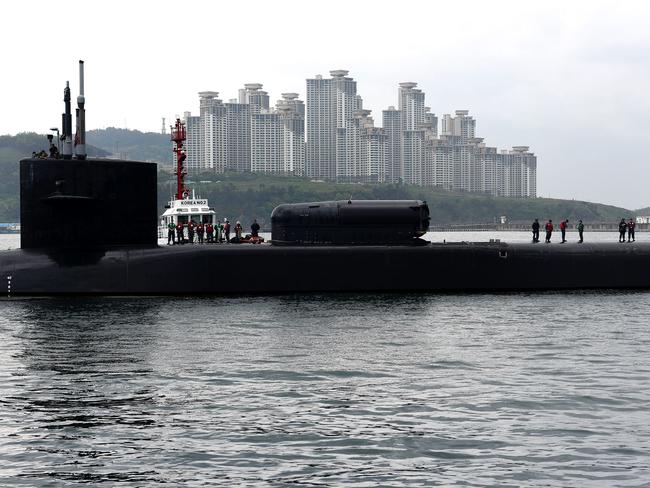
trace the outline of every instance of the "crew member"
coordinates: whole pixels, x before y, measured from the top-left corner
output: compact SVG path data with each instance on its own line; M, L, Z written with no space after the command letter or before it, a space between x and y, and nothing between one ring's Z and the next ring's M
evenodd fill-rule
M223 227L219 221L217 221L215 228L215 238L217 243L221 243L223 240Z
M235 234L237 241L240 241L242 237L242 234L243 228L240 222L238 221L237 220L235 227Z
M561 222L560 227L562 239L561 243L565 243L566 241L566 233L567 225L569 221L570 220L566 219L565 220Z
M175 244L175 232L176 226L172 218L168 224L168 245L173 244Z
M257 222L255 218L254 221L251 226L251 236L254 237L258 237L260 226Z
M533 221L532 228L532 237L533 243L535 243L539 242L539 233L540 225L537 218Z
M203 222L199 222L197 226L197 231L198 243L203 245L204 241L204 236L205 228Z
M228 243L230 242L230 224L228 220L226 218L223 226L223 230L225 235L225 242Z
M194 238L196 223L191 219L188 224L188 238L189 242L193 244L194 242Z
M635 241L635 224L634 219L630 218L627 224L628 236L628 242Z
M579 243L583 243L583 237L584 225L582 221L583 220L579 220L577 227L577 228L579 235Z
M184 244L184 227L183 223L180 221L176 224L177 241L180 244Z
M52 159L59 159L60 155L57 146L52 143L50 144L49 153L49 157Z
M210 221L206 226L207 242L209 243L213 243L214 241L214 227L213 225Z
M549 219L545 226L546 234L546 238L545 242L550 244L552 233L554 228L551 219Z
M624 218L623 217L619 223L619 243L621 242L625 242L625 236L627 228L627 225Z

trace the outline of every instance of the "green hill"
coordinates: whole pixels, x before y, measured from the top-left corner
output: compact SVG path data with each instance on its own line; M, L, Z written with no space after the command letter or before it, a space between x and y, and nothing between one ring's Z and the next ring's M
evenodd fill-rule
M172 165L172 147L169 135L154 133L145 133L135 130L122 129L110 127L108 128L88 131L86 138L87 143L104 149L116 157L123 159L127 159L147 161L152 161Z
M433 224L464 223L490 223L498 221L499 217L505 215L512 222L522 221L528 222L535 218L559 220L563 219L591 221L615 221L631 213L629 209L581 201L553 199L512 199L472 193L459 193L436 189L404 185L374 184L370 185L321 183L302 178L254 174L228 173L222 175L208 174L194 175L189 186L194 189L197 195L209 199L210 205L215 208L220 218L227 217L231 220L241 220L244 225L256 218L264 230L270 228L270 214L273 208L279 204L327 200L356 199L415 199L426 200L429 205ZM174 176L160 171L158 193L161 210L175 187Z

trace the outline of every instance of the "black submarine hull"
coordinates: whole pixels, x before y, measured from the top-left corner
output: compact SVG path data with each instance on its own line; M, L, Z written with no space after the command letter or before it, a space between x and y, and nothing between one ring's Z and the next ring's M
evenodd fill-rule
M428 243L417 238L425 233L429 224L429 210L425 201L344 201L281 205L272 214L274 245L221 244L158 246L156 236L158 218L156 164L121 160L87 159L27 159L20 161L21 195L21 250L0 252L0 293L5 289L7 295L162 295L307 293L318 292L401 292L547 290L618 288L650 288L650 244L582 244Z
M34 250L0 251L0 272L7 295L160 295L309 293L315 292L457 292L593 289L650 289L650 243L610 244L581 244L431 243L423 246L283 246L235 244L190 245L144 248L115 248L110 250L42 252Z

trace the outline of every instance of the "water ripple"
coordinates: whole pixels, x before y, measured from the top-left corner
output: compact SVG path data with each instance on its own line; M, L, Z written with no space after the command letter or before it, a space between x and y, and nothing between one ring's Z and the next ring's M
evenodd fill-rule
M646 351L650 340L650 293L589 292L478 295L337 295L180 299L45 299L1 302L0 324L0 486L74 486L79 485L168 486L557 486L646 486L650 475L650 359Z

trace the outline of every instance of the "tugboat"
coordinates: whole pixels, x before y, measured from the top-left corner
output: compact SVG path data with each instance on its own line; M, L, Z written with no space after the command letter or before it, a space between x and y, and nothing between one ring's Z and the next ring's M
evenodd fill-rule
M185 184L185 177L187 173L184 163L186 156L183 147L186 136L186 129L184 123L177 118L174 126L171 126L171 140L174 144L173 151L175 155L176 163L174 173L176 177L177 187L174 199L169 201L161 218L161 225L158 232L158 238L165 236L170 223L176 225L180 223L186 228L191 221L197 224L201 223L205 225L216 223L215 210L208 205L208 199L196 198L193 191L191 199L189 190Z

